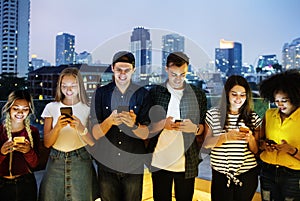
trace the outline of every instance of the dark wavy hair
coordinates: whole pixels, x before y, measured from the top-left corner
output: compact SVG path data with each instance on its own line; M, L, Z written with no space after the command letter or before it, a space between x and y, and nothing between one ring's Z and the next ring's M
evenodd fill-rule
M253 111L253 102L251 89L248 82L247 81L244 77L237 75L233 75L229 77L225 83L223 92L221 100L221 108L220 106L221 112L221 117L225 118L224 119L223 122L225 123L224 126L227 122L227 116L230 109L229 94L232 88L237 85L244 87L246 92L246 99L244 103L239 110L240 115L238 119L237 124L243 119L246 126L248 126L251 130L253 126L251 123L251 114Z
M294 70L288 70L284 72L276 74L262 81L259 85L260 96L266 101L274 102L275 101L274 96L276 93L281 92L286 93L290 100L291 104L299 108L300 104L300 74L298 70L292 69Z

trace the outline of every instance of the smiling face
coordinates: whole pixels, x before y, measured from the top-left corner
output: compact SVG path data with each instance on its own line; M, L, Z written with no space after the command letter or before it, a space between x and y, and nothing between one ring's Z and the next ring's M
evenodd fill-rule
M166 66L166 71L168 75L168 82L173 89L183 89L184 87L184 83L186 76L186 75L188 71L188 66L186 63L178 67L174 65L167 67Z
M30 107L28 101L27 101L24 99L16 99L10 109L10 115L12 122L23 122L28 115L29 115L30 111Z
M77 79L72 75L64 75L61 81L61 91L63 95L64 93L65 99L72 101L74 103L78 102L79 100L78 96L79 94L79 87L77 81Z
M229 92L229 96L230 110L236 112L240 111L239 110L245 102L247 98L247 94L245 88L239 85L235 85Z
M114 73L114 77L116 85L120 88L127 88L129 85L131 81L132 76L134 72L134 69L132 64L124 62L119 62L115 63L112 69L112 70Z
M296 106L293 105L290 100L286 93L281 92L283 91L278 91L274 96L276 106L279 108L280 112L288 116L296 110Z

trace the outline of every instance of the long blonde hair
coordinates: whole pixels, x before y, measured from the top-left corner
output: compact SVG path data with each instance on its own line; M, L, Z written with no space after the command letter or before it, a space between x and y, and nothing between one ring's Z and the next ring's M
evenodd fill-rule
M26 131L27 131L31 146L33 149L34 144L31 132L30 125L30 117L33 113L34 115L34 106L32 97L28 91L26 90L18 90L11 92L8 97L8 99L5 105L3 106L2 111L2 117L3 115L5 117L4 122L4 127L5 127L8 139L11 139L12 137L11 130L12 132L12 124L10 114L10 110L16 100L20 100L23 99L27 101L29 105L30 110L28 115L25 119L24 124Z
M61 84L62 80L65 75L71 75L75 77L78 84L79 90L79 100L84 104L88 105L88 100L82 77L78 69L77 68L73 68L69 67L71 68L65 68L61 73L58 80L56 90L55 101L59 102L63 100L65 97L61 90Z

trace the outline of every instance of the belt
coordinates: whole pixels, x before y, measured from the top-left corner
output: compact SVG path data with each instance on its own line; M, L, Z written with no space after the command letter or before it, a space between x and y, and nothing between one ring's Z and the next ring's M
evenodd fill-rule
M265 169L276 171L282 171L280 170L284 171L297 174L300 174L300 170L296 170L283 166L278 165L270 164L263 162L262 163L262 168Z
M73 156L77 156L81 154L82 153L86 152L86 151L85 147L84 147L68 152L66 152L60 151L54 148L51 149L51 153L49 153L53 156L56 156L60 158L68 158Z

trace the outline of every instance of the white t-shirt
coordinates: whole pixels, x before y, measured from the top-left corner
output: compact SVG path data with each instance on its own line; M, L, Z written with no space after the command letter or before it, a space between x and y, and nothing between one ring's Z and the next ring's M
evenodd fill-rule
M158 168L170 171L177 172L185 172L185 165L184 144L183 137L181 131L170 130L164 129L160 135L156 146L154 151L151 165ZM173 120L180 119L180 101L183 94L183 90L175 90L167 84L167 90L171 93L171 97L170 101L168 105L167 117L171 116L174 117Z
M74 105L70 106L64 105L63 103L59 102L52 102L47 104L43 111L41 116L42 118L51 117L53 118L52 125L53 128L56 124L60 115L60 108L63 107L72 107L73 113L77 118L79 118L83 125L86 126L88 120L90 109L87 105L83 104L80 102ZM75 150L80 148L86 145L82 139L80 137L76 129L71 128L69 124L68 125L61 129L61 130L56 141L53 145L53 149L54 148L60 151L67 152Z

